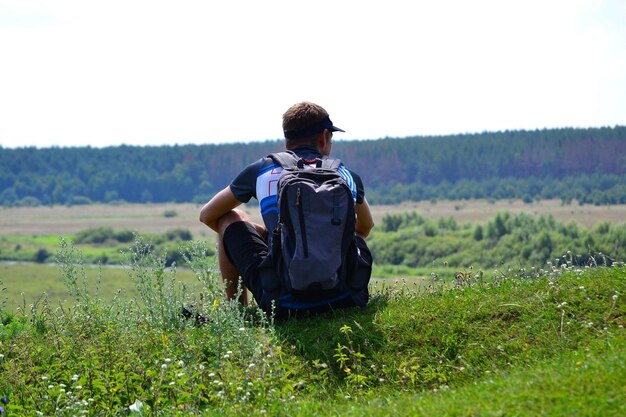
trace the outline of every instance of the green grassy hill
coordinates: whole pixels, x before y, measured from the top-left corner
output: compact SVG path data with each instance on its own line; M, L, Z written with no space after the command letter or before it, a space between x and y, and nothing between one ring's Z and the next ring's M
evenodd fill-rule
M256 310L222 302L221 289L201 257L190 265L205 286L202 294L187 294L176 287L176 277L164 271L164 260L139 249L129 276L137 286L138 299L101 302L80 285L81 267L68 251L61 271L75 302L75 307L58 307L42 301L27 312L4 313L0 336L0 396L7 398L2 407L8 415L72 415L84 412L90 415L305 415L585 416L625 416L626 342L626 267L578 269L564 267L550 270L539 276L522 278L502 272L492 276L465 275L456 282L434 282L428 289L398 283L375 294L367 309L354 309L277 324L268 323ZM180 317L180 304L190 304L209 321L201 326Z

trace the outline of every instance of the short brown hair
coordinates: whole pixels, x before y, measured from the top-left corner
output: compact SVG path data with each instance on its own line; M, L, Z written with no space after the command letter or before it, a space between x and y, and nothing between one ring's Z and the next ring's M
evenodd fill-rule
M305 101L296 104L290 107L283 115L283 131L286 132L300 131L305 129L316 123L321 121L329 116L328 112L322 107L314 103ZM298 143L309 142L311 138L302 138L302 140L297 140ZM292 139L287 139L287 144L295 140Z
M329 116L328 112L322 107L314 103L304 101L296 104L290 107L283 115L283 132L302 130L317 122Z

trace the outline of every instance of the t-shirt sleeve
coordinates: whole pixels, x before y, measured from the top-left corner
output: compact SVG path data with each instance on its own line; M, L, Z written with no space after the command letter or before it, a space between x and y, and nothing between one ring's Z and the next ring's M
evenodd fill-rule
M243 203L249 202L252 197L256 198L256 183L257 175L267 158L263 158L249 165L234 178L230 185L230 188L236 198Z
M365 194L364 186L361 177L357 174L352 171L349 172L352 176L354 180L357 192L356 202L357 204L361 204L364 202Z

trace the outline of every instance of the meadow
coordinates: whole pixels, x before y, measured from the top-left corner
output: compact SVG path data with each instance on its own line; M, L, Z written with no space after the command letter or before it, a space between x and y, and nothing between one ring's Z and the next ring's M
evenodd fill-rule
M603 264L601 258L591 267L582 267L566 257L528 272L515 269L467 271L451 280L438 271L416 280L401 277L377 282L372 288L372 300L367 308L337 311L327 315L276 323L253 307L245 308L225 301L213 259L205 253L214 244L212 235L196 225L198 205L101 206L3 209L0 232L10 246L19 238L25 247L33 239L56 246L56 264L0 263L0 415L23 416L47 415L140 416L270 415L275 416L343 415L488 416L626 416L626 362L626 269L623 263ZM592 226L602 221L621 223L624 207L566 206L554 203L483 202L423 203L373 209L378 224L385 215L417 210L426 217L439 218L455 217L459 223L485 221L500 211L549 213L562 220ZM63 239L92 226L132 227L147 233L162 233L181 227L193 229L194 239L181 244L188 268L169 268L166 256L140 237L126 244L126 267L98 267L85 263L84 249ZM189 309L191 318L181 315L181 305Z
M73 304L55 305L45 297L24 310L3 311L0 331L0 389L3 414L17 416L45 415L142 416L272 415L281 416L336 415L495 416L622 416L626 411L625 394L626 356L626 269L622 266L581 268L565 262L533 275L520 276L510 270L486 275L466 274L453 283L434 280L426 286L414 286L401 281L374 292L369 307L276 323L252 307L246 308L223 301L222 288L207 257L192 257L190 268L203 285L201 294L181 288L175 274L165 268L164 258L151 252L145 242L134 242L129 277L136 289L136 296L105 301L93 292L79 254L71 245L63 245L59 254L61 277ZM192 316L188 319L181 314L181 304L189 307ZM203 250L194 242L190 252Z
M148 239L157 240L161 235L175 231L189 231L194 239L206 242L207 251L211 253L215 247L215 234L198 221L199 204L126 204L114 205L96 204L82 206L0 207L0 260L13 261L0 263L0 279L4 281L7 288L6 297L10 306L33 302L45 291L52 300L62 301L65 294L60 284L58 268L47 266L42 262L52 262L61 238L75 241L81 232L107 227L113 231L132 230L146 235ZM626 205L605 206L579 205L564 205L558 200L539 201L529 204L519 201L500 201L470 200L462 201L414 202L391 206L371 206L379 230L383 225L383 217L418 211L422 217L435 220L453 218L460 226L488 221L498 213L507 212L513 214L526 213L539 216L550 215L560 222L566 223L572 221L584 227L592 227L602 221L618 224L626 219ZM88 240L83 243L75 242L76 246L90 263L100 263L104 265L102 269L94 268L87 273L93 277L101 276L101 290L106 298L110 299L118 288L132 294L133 289L125 272L118 267L129 264L124 254L128 249L128 237L121 242L113 239L104 239L98 244ZM433 273L451 278L455 270L442 265L417 268L408 268L390 265L375 265L375 276L382 277L404 278L429 277ZM171 261L181 260L181 256L173 257L179 249L180 241L174 241L163 243L162 248L170 253ZM196 283L190 271L180 267L178 272L181 282L191 285ZM257 206L249 205L243 207L253 219L260 221ZM43 264L34 264L33 259Z

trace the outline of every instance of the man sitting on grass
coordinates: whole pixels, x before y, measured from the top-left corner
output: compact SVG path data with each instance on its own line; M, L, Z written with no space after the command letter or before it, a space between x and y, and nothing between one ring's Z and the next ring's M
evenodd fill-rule
M361 178L341 164L336 169L350 191L353 199L353 225L354 256L348 258L349 265L341 266L351 271L358 267L367 271L366 280L361 275L361 285L357 288L344 285L339 292L327 293L327 297L313 301L295 299L288 294L272 292L264 282L263 273L268 274L267 265L275 274L274 263L271 259L273 235L280 221L277 193L277 185L284 168L274 157L264 157L249 165L226 187L205 204L200 213L200 221L218 233L218 263L226 288L227 297L231 299L236 297L240 275L244 289L240 301L245 305L248 301L246 289L250 291L260 307L267 312L273 311L279 316L289 316L301 311L321 312L336 308L366 305L369 297L367 285L371 271L372 257L365 240L374 225ZM333 125L326 110L314 103L302 102L291 107L283 114L283 127L286 149L294 159L301 159L310 165L328 158L331 152L333 132L344 131ZM236 208L241 204L249 201L252 197L258 199L264 225L256 224L242 211ZM325 224L314 227L327 227ZM305 300L307 294L301 294Z

